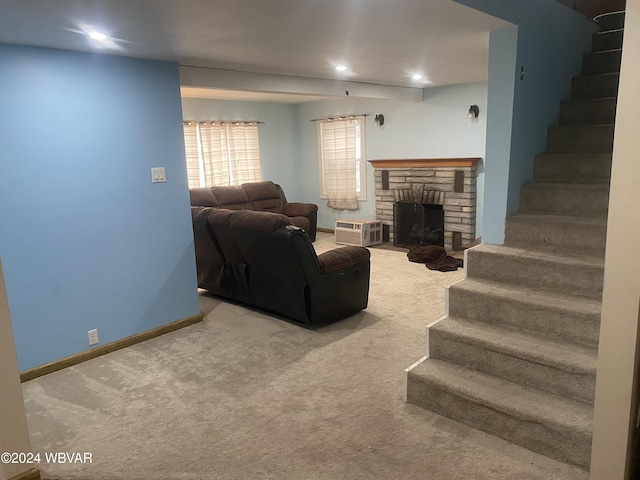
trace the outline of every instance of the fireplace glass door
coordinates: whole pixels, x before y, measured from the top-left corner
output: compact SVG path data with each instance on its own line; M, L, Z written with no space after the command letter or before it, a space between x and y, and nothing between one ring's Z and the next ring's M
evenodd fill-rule
M422 204L411 201L400 201L393 204L394 227L394 245L401 247L409 247L419 245L433 245L444 246L444 213L442 205L434 204Z

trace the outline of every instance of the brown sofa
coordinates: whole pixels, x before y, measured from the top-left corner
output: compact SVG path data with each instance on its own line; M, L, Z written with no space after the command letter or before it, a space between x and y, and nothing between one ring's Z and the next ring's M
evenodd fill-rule
M211 187L190 189L191 206L204 206L229 209L230 210L252 210L282 214L290 218L293 224L303 229L313 242L316 236L317 212L318 208L316 204L300 203L288 203L281 186L269 181L246 183L239 186Z
M337 321L366 308L368 301L370 262L370 251L362 247L342 247L317 255L308 236L285 215L247 210L232 210L208 207L192 207L198 286L217 296L250 306L303 324L320 325Z

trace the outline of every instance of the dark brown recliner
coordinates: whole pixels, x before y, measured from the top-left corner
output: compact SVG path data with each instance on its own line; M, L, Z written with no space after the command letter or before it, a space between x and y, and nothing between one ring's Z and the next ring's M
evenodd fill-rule
M370 252L364 247L340 247L317 256L308 236L285 215L247 210L234 211L212 208L192 207L199 287L207 289L210 293L261 309L300 323L319 325L337 321L366 308L368 301L370 262Z
M219 292L220 295L227 297L224 279L225 273L225 258L219 245L217 238L213 235L209 221L209 217L211 208L207 207L191 207L193 229L196 260L197 280L198 286L202 288L207 285Z
M270 181L247 183L237 186L211 187L190 189L191 206L204 206L222 208L233 210L248 210L268 212L282 214L290 218L293 224L305 230L312 242L316 239L317 212L318 206L313 204L294 202L288 203L281 187Z

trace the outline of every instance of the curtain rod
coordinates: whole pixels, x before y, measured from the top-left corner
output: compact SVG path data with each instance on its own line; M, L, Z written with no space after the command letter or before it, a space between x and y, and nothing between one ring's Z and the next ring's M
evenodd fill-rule
M370 115L365 113L366 114L354 114L338 115L330 117L314 119L310 120L311 122L324 121L341 120L348 119L352 119L356 117L365 117Z
M187 120L182 122L185 124L203 124L210 123L217 124L215 123L226 124L246 124L244 125L251 124L265 124L265 121L239 121L233 120L235 121L223 120L198 121L192 120Z

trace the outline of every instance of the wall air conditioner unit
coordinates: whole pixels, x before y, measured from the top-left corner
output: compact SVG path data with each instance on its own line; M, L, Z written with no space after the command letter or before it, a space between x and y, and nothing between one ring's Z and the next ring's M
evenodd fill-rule
M382 225L381 221L371 220L345 219L337 219L335 225L335 242L339 244L359 246L367 246L382 243Z

